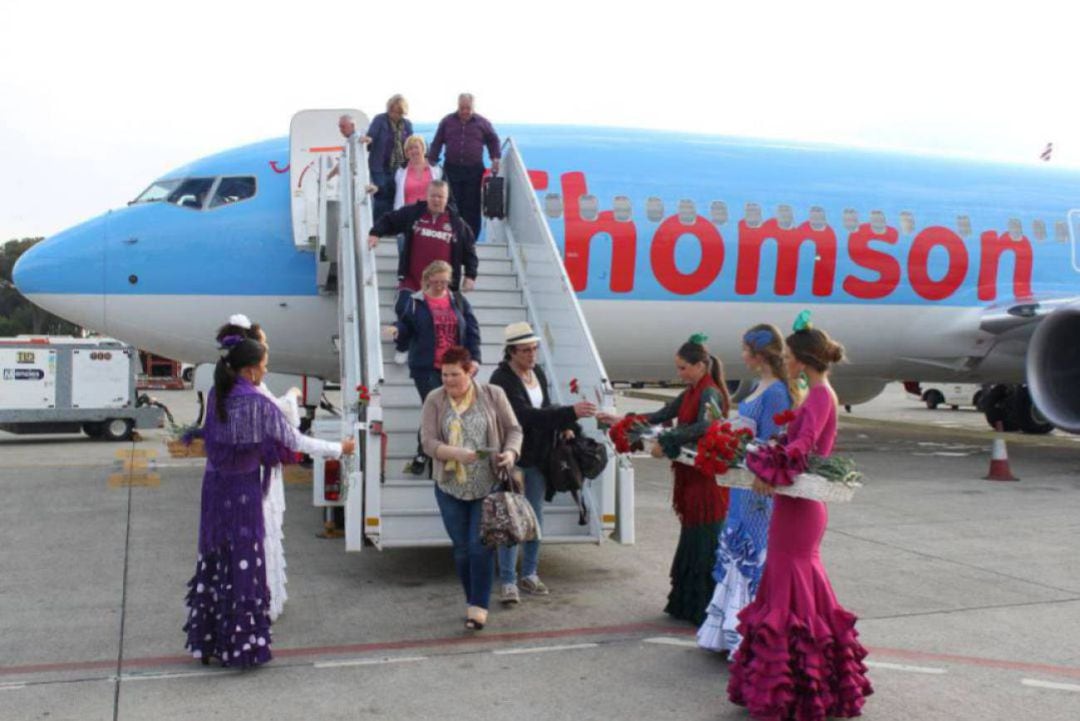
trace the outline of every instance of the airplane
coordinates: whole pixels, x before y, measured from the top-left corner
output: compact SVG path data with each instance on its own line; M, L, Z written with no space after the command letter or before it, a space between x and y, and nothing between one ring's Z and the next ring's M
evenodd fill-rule
M631 129L523 125L498 128L517 143L606 367L612 379L635 381L671 378L673 352L692 332L705 332L732 379L741 376L740 334L753 323L772 322L785 332L800 311L810 308L814 323L846 345L850 362L836 369L833 381L843 404L866 402L892 380L990 383L984 408L990 424L1031 432L1080 431L1080 265L1075 208L1080 195L1080 173L1052 166L1026 166L826 145ZM274 370L333 379L338 373L337 353L328 340L336 330L336 301L315 287L315 257L294 244L291 220L288 137L231 149L167 172L130 203L54 235L24 254L14 269L14 284L33 302L59 316L167 357L210 363L218 357L212 330L232 313L242 312L262 323L270 335ZM431 138L433 127L417 125L417 133Z

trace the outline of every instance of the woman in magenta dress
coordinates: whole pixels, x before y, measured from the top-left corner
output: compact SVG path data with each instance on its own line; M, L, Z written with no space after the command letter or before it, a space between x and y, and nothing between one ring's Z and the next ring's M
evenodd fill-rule
M768 533L767 560L755 600L740 613L738 631L743 638L731 667L728 691L731 702L747 707L754 719L814 721L828 717L848 718L860 715L866 697L873 692L863 661L866 655L855 628L856 617L838 603L820 558L820 545L829 518L825 503L775 494L773 514ZM756 474L755 491L772 496L778 486L790 485L806 467L808 455L829 456L837 436L837 399L828 381L829 366L844 359L843 347L819 329L811 328L804 313L786 342L785 358L791 378L804 373L810 389L789 425L787 438L747 456L747 466Z

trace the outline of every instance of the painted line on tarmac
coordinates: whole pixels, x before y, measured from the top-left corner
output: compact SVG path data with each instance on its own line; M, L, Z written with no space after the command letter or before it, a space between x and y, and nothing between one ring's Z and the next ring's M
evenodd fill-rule
M1044 681L1036 679L1022 679L1021 684L1026 686L1045 689L1067 691L1076 692L1080 693L1080 685L1059 683Z
M865 665L871 668L882 669L925 674L943 674L947 673L947 669L939 668L905 665L866 660Z
M643 643L690 648L698 648L698 645L696 641L667 637L651 637L643 640Z
M0 687L0 692L7 691L21 690L26 688L27 684L2 684Z
M355 659L335 661L318 662L313 664L313 668L321 669L363 666L372 666L377 665L420 662L428 660L428 656L414 656L412 657L388 657L372 659Z
M234 671L230 673L229 669L217 669L217 670L178 672L147 673L127 674L122 675L119 679L121 682L142 681L165 680L194 677L233 675L239 675L240 671Z
M550 652L598 648L600 644L594 643L584 643L580 644L573 644L533 647L505 649L498 649L491 652L494 655L519 655Z

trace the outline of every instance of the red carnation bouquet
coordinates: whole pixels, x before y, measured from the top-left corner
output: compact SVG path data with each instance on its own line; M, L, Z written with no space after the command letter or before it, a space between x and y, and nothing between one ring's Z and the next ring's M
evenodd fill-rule
M646 417L642 415L628 415L615 424L608 432L609 436L614 444L616 453L625 454L635 451L642 451L644 447L643 440L654 432Z
M747 447L753 439L753 432L748 428L734 426L731 422L723 420L715 420L698 442L696 454L694 458L694 466L706 475L714 476L726 474L732 467L741 466L747 451Z

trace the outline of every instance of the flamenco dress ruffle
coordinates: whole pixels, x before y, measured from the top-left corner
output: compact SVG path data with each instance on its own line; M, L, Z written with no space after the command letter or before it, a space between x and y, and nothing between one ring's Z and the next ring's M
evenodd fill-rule
M283 468L279 465L273 469L268 492L263 503L265 534L266 581L270 596L270 618L276 621L282 612L288 596L286 588L287 581L283 526L284 514L286 509L283 480Z
M743 638L730 668L728 691L731 702L747 707L754 719L816 721L829 717L846 718L859 716L866 697L874 693L863 660L868 653L858 640L856 617L838 603L821 561L819 547L827 525L828 511L823 502L777 495L769 530L768 559L755 600L739 614L738 632ZM798 469L781 459L770 465L776 475L760 475L766 481L783 481L784 474Z
M716 585L712 572L716 554L717 540L727 508L727 489L717 486L713 480L690 466L676 462L673 466L675 480L673 505L682 525L679 541L670 571L671 587L664 613L701 626Z

